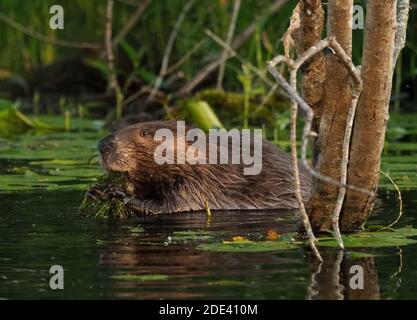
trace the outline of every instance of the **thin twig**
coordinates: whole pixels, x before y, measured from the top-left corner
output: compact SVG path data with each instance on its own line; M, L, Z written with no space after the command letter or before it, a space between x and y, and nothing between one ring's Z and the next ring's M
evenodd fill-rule
M354 66L350 57L345 52L338 42L334 39L330 39L330 43L336 54L342 61L348 69L354 79L353 84L353 89L351 106L348 115L342 149L342 155L340 179L340 184L346 184L347 182L348 163L349 159L350 145L353 125L359 98L363 88L362 80L360 74L360 69ZM336 204L332 216L332 225L339 248L344 249L344 246L339 226L340 215L345 197L346 192L346 188L340 188Z
M219 37L211 31L207 29L205 31L207 35L224 48L224 52L226 53L228 58L232 57L236 57L242 64L246 64L251 71L253 72L269 86L272 87L275 85L273 82L268 79L260 69L256 67L249 61L245 59L241 56L238 53Z
M130 31L136 24L145 11L146 9L149 5L151 1L152 0L144 0L137 4L137 8L133 14L131 16L122 29L114 38L112 42L113 49L117 48L116 47ZM106 53L104 52L100 55L100 59L104 57Z
M134 1L124 0L116 0L119 2L126 5L131 6L137 6L139 2L140 1L135 0L137 1L132 0Z
M151 2L151 0L143 0L138 6L134 13L132 15L126 23L120 32L114 37L113 42L113 47L117 46L117 45L129 32L132 29L143 14Z
M251 113L250 117L255 117L262 109L265 105L272 97L277 89L278 89L279 85L278 83L275 83L270 89L266 95L265 94L259 106Z
M143 85L140 90L134 93L130 96L124 100L122 106L124 107L130 104L131 103L135 100L142 96L150 93L152 89L150 86ZM155 95L153 99L155 100L159 98L159 101L165 98L166 96L164 92L158 90Z
M282 6L288 2L288 0L275 0L266 11L265 15L261 17L253 22L242 32L233 40L230 47L234 50L239 49L253 34L256 30L256 27L263 21L269 17L277 12ZM197 86L203 81L213 72L218 68L221 62L221 56L219 55L215 60L208 64L199 72L188 82L178 90L175 94L176 97L182 97L188 94Z
M208 39L202 39L202 40L198 42L189 50L187 52L184 56L166 70L164 77L174 72L180 68L190 57L204 45L207 40Z
M116 117L121 118L122 112L123 94L120 88L117 78L114 62L115 58L114 58L112 42L112 35L113 13L113 7L114 3L113 0L108 0L107 3L106 13L105 36L106 52L107 56L107 60L109 75L109 89L114 90L116 98Z
M230 24L229 27L225 43L229 48L233 37L237 20L237 19L241 4L241 0L235 0ZM228 53L225 48L221 56L221 64L220 64L218 76L217 81L217 89L222 89L223 85L223 81L226 61L228 57Z
M179 31L185 19L186 15L191 8L195 2L195 0L189 0L185 5L182 10L169 37L167 45L165 49L164 56L163 56L161 68L158 76L154 84L151 92L148 97L147 101L151 101L158 90L163 80L164 75L168 67L170 56L177 37Z
M401 218L403 214L403 206L402 195L400 190L398 186L389 175L388 172L386 173L380 170L380 174L381 173L392 183L396 190L398 195L399 207L399 214L396 220L389 225L380 229L381 230L388 229L395 225Z
M351 105L348 115L344 138L343 142L341 167L340 184L347 184L347 172L351 137L354 119L360 94L362 91L362 81L354 88ZM339 192L335 207L332 216L332 226L335 233L335 237L337 241L340 248L344 250L344 246L340 231L339 224L340 215L344 200L346 192L346 188L339 188Z
M301 218L308 240L310 246L313 252L319 261L322 262L323 260L317 248L315 243L317 240L312 229L307 212L306 211L301 194L301 187L298 164L297 149L296 125L297 123L297 113L298 105L296 101L292 99L291 118L291 151L294 180L295 194L299 205L299 209L301 214ZM296 91L297 85L297 74L295 69L290 75L291 88Z
M4 21L5 23L21 32L38 40L55 45L69 47L73 48L90 49L98 49L103 47L102 43L81 42L75 41L71 41L50 37L33 30L17 22L0 11L0 20Z

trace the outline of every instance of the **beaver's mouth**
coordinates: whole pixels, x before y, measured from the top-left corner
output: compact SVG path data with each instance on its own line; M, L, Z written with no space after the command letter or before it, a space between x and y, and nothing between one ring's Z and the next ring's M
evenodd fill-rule
M105 170L109 172L113 171L109 165L107 159L104 157L102 153L100 153L99 160L100 166Z
M100 155L100 163L103 168L107 171L112 172L120 172L124 170L120 170L119 166L115 165L118 162L115 159L116 150L117 146L116 141L114 135L110 135L100 140L98 144L98 148Z
M127 171L119 165L117 160L113 159L116 157L112 154L104 154L100 152L100 154L99 161L102 168L108 172L121 173L123 173Z

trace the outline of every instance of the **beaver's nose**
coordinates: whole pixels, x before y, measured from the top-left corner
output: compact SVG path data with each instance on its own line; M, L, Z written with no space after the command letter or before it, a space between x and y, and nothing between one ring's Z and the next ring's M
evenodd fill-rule
M103 155L111 152L115 150L114 149L116 145L116 143L114 135L110 135L110 136L104 138L100 140L98 144L98 148L101 154L103 154Z

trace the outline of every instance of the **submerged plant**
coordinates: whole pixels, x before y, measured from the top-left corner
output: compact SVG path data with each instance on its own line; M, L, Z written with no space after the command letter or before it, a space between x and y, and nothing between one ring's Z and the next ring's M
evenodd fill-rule
M116 186L125 187L125 181L123 175L115 173L108 173L98 178L98 179L94 184L90 185L84 197L84 199L80 206L79 211L80 215L85 217L114 218L124 218L134 216L132 209L128 208L123 200L115 197L107 197L104 190L105 190L110 186ZM99 194L95 196L91 196L92 193L97 190L104 195L103 197Z

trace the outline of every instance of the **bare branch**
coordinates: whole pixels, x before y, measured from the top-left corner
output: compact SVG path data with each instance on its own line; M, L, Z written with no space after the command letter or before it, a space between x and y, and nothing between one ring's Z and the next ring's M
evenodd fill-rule
M190 49L187 52L184 56L166 70L164 76L166 76L174 72L182 66L190 57L204 45L207 40L208 39L203 39L198 42Z
M188 94L205 79L213 72L218 68L222 61L220 55L215 61L214 61L207 65L192 79L177 91L175 94L176 97L181 97ZM234 50L239 49L252 35L256 30L256 26L260 23L259 19L257 19L235 38L230 47ZM275 0L267 10L266 14L260 19L265 19L270 16L276 13L288 0Z
M241 4L241 0L235 0L230 24L229 27L225 43L226 43L227 47L229 47L233 37L237 20L237 19ZM217 89L221 89L222 87L226 61L228 57L228 55L226 49L222 52L221 58L221 62L219 70L219 72L217 80Z
M294 177L295 195L299 204L299 208L303 225L306 232L309 243L312 250L319 261L322 262L323 260L315 244L317 240L312 229L307 212L306 211L301 194L300 178L299 173L297 151L297 145L296 147L297 140L296 133L297 113L298 105L296 101L292 99L291 118L291 151L293 171ZM296 71L292 71L290 75L291 88L296 91L297 85L297 70L293 69Z
M38 40L55 45L69 47L73 48L88 49L98 49L104 46L100 43L95 43L85 42L71 41L53 38L40 33L33 30L17 22L6 15L0 11L0 19L10 26L21 32Z
M245 59L241 56L219 37L209 30L205 30L206 34L216 42L223 47L225 51L224 51L228 56L229 57L236 57L241 63L246 64L248 65L249 69L253 72L268 85L272 87L274 83L268 79L260 69L256 67L249 61Z
M182 10L169 37L167 45L165 49L164 56L163 56L161 68L158 76L153 86L153 89L148 97L147 101L151 101L158 90L163 80L164 75L168 67L170 56L177 37L179 31L184 21L186 15L191 8L195 1L196 0L189 0L185 5Z
M138 4L137 8L126 23L120 32L114 37L113 42L113 48L117 46L117 45L130 31L132 29L143 14L151 2L151 0L144 0L139 4Z
M389 175L388 172L386 173L380 170L380 174L381 173L392 183L396 190L398 195L399 207L399 212L398 216L395 221L390 224L387 226L380 229L380 230L389 229L397 223L401 218L403 214L403 204L402 195L400 190L398 186L394 181Z
M347 173L349 157L350 145L351 138L352 134L352 130L358 102L362 88L363 84L361 79L359 77L359 81L356 82L352 96L352 101L350 109L348 115L344 138L343 142L342 153L341 169L340 184L347 184ZM342 208L346 192L346 188L340 188L338 196L334 210L332 216L332 226L335 233L335 236L340 248L344 249L344 246L339 226L340 215Z
M113 0L108 0L107 3L106 13L105 36L106 52L107 56L107 60L109 75L109 89L114 90L116 98L116 117L120 118L122 114L123 95L118 82L114 62L115 58L114 58L112 42L112 35L113 13L113 7L114 3Z
M112 42L112 46L114 50L117 46L135 25L142 15L150 3L151 0L143 0L143 1L138 4L137 3L137 8L122 29L114 38ZM104 51L98 56L102 59L106 55L106 51Z

